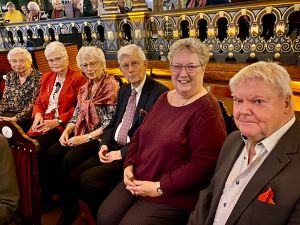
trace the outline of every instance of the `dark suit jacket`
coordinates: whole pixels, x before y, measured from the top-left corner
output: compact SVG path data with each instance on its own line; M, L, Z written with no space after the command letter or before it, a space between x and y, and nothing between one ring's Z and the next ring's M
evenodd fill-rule
M300 124L297 120L292 126L282 137L254 175L242 193L227 221L226 225L267 225L300 224L300 153ZM189 225L208 225L213 224L215 214L225 183L230 172L244 145L239 130L228 136L221 151L217 164L215 174L208 188L200 192L199 200L194 211L190 217ZM258 196L266 191L270 186L274 193L274 198L275 206L258 200Z
M136 130L141 124L145 116L145 113L149 111L152 106L160 95L168 90L168 88L148 76L147 77L145 83L142 89L141 95L137 106L133 120L132 125L128 133L129 137L131 138ZM121 122L126 109L127 103L131 93L131 84L128 84L121 86L118 94L118 98L116 111L111 122L104 131L102 140L101 145L107 145L108 149L112 150L121 149L122 158L124 159L127 153L128 145L123 146L119 146L114 139L115 132L118 126Z
M86 78L79 72L77 72L69 68L66 75L66 78L60 92L58 99L58 110L60 119L64 122L62 123L66 125L72 116L76 106L77 102L77 95L80 88L86 81ZM37 112L45 113L47 109L49 103L49 99L55 82L56 76L55 72L48 72L42 75L41 82L40 93L33 107L32 116L33 118Z

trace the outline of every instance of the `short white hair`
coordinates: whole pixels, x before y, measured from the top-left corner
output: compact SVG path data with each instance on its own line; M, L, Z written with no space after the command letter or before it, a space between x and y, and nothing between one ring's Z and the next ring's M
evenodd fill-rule
M260 79L270 86L274 87L274 90L278 90L281 95L286 96L292 96L291 81L290 76L286 69L276 63L272 62L267 62L261 61L256 63L249 65L242 69L230 79L229 85L232 93L234 93L235 88L238 83L243 82L247 80L256 78Z
M19 54L23 55L26 60L26 61L30 62L31 65L32 63L32 57L31 55L26 49L18 47L14 47L16 48L11 49L8 54L7 57L8 61L10 62L13 58L14 55Z
M52 52L59 52L63 53L63 56L66 56L68 59L68 55L65 47L61 42L55 41L47 45L44 52L47 59L49 53Z
M124 55L131 55L135 52L137 52L138 55L140 60L145 61L146 61L146 57L142 49L135 44L129 44L131 45L122 46L119 50L117 56L119 64L121 60Z
M33 9L34 9L38 11L40 11L40 9L39 5L35 2L29 2L27 5L28 10Z
M103 51L99 48L92 46L88 46L84 47L81 47L76 57L76 61L79 68L82 63L82 59L85 58L91 58L95 60L97 61L95 62L101 63L104 69L106 68L106 64L105 57Z

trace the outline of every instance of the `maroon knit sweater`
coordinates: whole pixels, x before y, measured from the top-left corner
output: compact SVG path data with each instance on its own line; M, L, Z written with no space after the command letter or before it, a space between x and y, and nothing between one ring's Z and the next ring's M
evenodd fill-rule
M162 196L153 198L147 197L144 199L158 203L186 209L193 210L198 199L199 191L207 186L213 174L220 149L226 136L226 131L224 121L218 104L215 98L209 94L202 97L188 105L180 107L171 106L168 102L166 93L161 96L148 114L143 123L131 141L125 163L125 168L129 165L134 165L134 174L136 179L148 181L160 181L163 192Z

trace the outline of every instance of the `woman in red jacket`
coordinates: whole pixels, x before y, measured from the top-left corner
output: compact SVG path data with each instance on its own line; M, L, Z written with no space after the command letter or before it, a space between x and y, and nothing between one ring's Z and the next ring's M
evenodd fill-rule
M77 95L80 88L86 81L86 78L79 72L72 70L69 66L69 61L66 49L62 43L55 41L48 45L45 50L45 56L52 71L44 73L41 80L41 85L39 95L33 107L32 116L34 119L31 129L28 134L30 136L34 136L40 145L40 149L38 157L39 163L39 173L41 185L43 187L44 169L43 167L45 158L48 148L56 142L57 142L63 131L65 126L71 118L77 103ZM44 201L43 197L41 200Z

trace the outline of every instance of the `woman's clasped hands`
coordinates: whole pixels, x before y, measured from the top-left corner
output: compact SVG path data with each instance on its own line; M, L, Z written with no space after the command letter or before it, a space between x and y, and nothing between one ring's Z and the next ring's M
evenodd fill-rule
M134 178L133 167L132 165L128 166L124 169L124 184L126 185L126 189L132 193L133 195L145 197L156 197L160 196L157 191L157 182L137 180Z

